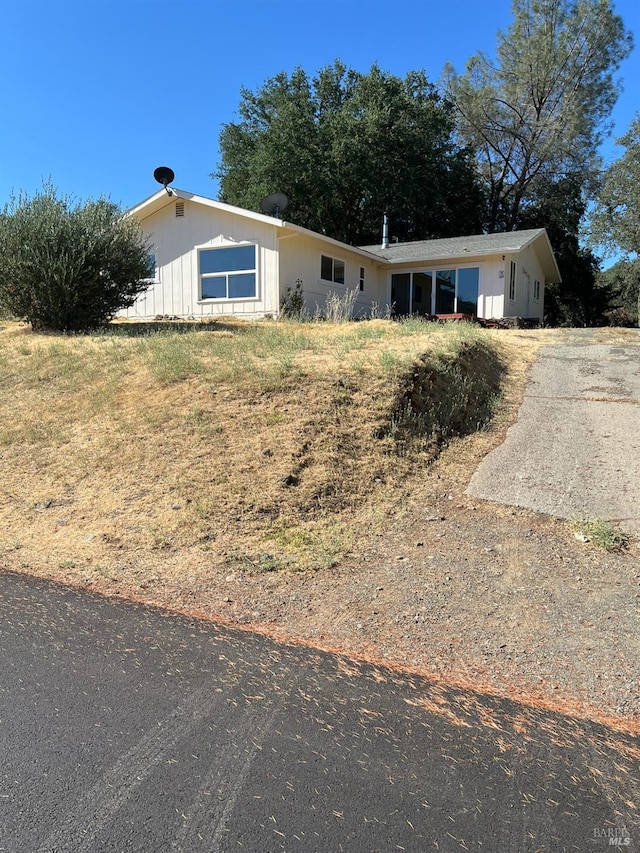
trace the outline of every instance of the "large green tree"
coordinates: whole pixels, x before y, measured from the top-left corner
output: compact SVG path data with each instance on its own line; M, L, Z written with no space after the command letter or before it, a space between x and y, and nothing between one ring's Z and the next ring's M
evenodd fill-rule
M136 221L123 217L118 206L105 199L80 202L59 196L52 185L46 184L35 196L14 198L0 213L0 304L6 312L30 322L34 328L67 331L89 330L104 324L121 308L130 307L138 294L149 286L150 264L149 249Z
M620 250L626 254L640 255L640 113L633 120L627 133L616 141L623 149L622 155L609 166L604 175L597 203L591 219L591 235L593 240L612 250Z
M219 178L221 200L250 209L257 209L262 197L277 190L289 196L288 220L348 243L363 245L380 241L383 213L389 214L392 235L402 241L477 232L481 227L484 201L469 152L454 143L454 113L421 71L411 72L403 79L387 73L374 65L368 73L358 72L337 61L310 79L302 69L280 74L266 82L256 93L242 89L238 121L224 125L220 137L221 163L214 177Z
M616 305L635 315L640 323L640 113L633 120L626 134L615 141L624 149L622 155L612 163L604 173L598 198L590 219L590 237L593 244L603 247L607 255L623 254L623 263L617 266L615 274L605 279L612 285ZM635 311L631 306L635 301Z
M495 62L481 51L468 60L465 73L458 75L450 65L445 72L445 90L456 107L462 139L476 150L489 199L486 226L489 231L510 230L517 226L520 205L535 194L535 184L579 174L587 178L598 166L597 152L618 94L614 73L632 48L632 37L608 0L513 0L513 22L506 32L499 32Z
M610 325L629 326L638 325L640 320L640 262L637 260L620 259L612 266L599 272L597 279L598 288L602 291L607 302L607 307L605 313L605 319Z

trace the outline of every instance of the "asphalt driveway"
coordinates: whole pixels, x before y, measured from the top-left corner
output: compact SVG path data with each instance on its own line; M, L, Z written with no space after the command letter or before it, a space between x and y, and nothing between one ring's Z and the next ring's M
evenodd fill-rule
M11 853L122 853L126 851L251 851L255 853L274 851L449 851L472 850L521 852L605 850L613 837L625 846L640 842L637 807L640 802L638 738L612 728L311 649L277 644L263 637L5 572L0 573L0 851Z
M635 536L640 536L640 333L628 329L622 343L602 343L597 329L567 331L566 342L544 348L532 368L525 397L516 423L509 429L505 442L487 455L472 478L467 493L473 497L525 508L562 518L606 521Z

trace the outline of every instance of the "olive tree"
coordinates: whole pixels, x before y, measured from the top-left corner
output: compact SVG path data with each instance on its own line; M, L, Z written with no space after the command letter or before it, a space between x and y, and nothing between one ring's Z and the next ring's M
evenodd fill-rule
M22 195L11 200L0 213L0 305L4 311L29 322L33 328L66 331L84 331L104 325L118 310L131 306L139 293L148 287L151 272L149 249L136 221L123 216L119 206L104 198L82 202L59 196L52 184L46 184L31 197Z

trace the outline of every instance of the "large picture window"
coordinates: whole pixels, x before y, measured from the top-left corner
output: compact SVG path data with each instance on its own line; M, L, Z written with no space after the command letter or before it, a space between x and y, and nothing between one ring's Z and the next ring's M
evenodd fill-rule
M248 299L257 297L256 280L256 245L244 245L199 250L200 299Z

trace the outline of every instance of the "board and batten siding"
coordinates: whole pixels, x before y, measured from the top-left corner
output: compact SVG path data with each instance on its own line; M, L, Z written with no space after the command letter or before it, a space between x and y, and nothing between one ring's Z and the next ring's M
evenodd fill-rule
M184 201L184 216L176 216L175 202L141 221L141 226L156 260L156 279L147 290L138 297L134 305L119 314L130 319L151 319L157 316L193 317L197 319L215 316L238 316L251 319L277 315L279 304L277 240L275 226L242 218L227 212ZM240 245L247 243L257 244L257 294L255 299L231 300L227 299L201 300L198 261L198 249Z
M543 320L544 312L544 302L545 274L532 245L523 248L520 252L506 255L504 266L505 271L504 286L504 310L501 316ZM510 265L511 260L516 263L516 285L515 300L509 300L509 287ZM540 290L539 299L534 299L534 283L537 279L540 283Z
M372 311L383 314L389 299L387 291L386 274L377 259L352 250L347 245L333 244L306 234L294 234L280 237L280 294L283 299L289 287L293 293L298 280L302 282L302 290L306 311L312 315L325 312L328 297L332 294L342 297L349 291L356 291L356 300L353 313L354 318L371 316ZM321 280L321 257L323 256L345 261L345 284ZM361 267L364 269L364 291L359 291Z

